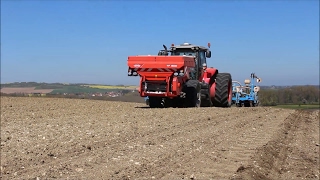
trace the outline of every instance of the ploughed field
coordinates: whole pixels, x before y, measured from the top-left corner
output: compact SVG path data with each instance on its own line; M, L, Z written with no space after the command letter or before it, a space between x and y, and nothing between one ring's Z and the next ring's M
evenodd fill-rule
M306 179L319 179L319 110L313 111L289 110L266 107L240 108L183 108L151 109L140 103L135 103L78 99L15 97L1 97L1 179L49 179L53 178L64 179Z

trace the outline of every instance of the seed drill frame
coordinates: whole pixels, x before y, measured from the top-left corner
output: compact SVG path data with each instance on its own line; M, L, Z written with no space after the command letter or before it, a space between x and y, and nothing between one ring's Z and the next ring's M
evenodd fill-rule
M232 100L232 104L234 104L238 107L255 107L259 105L258 92L259 94L260 88L260 87L255 85L255 81L259 84L262 80L255 75L255 73L251 73L250 78L245 80L245 86L241 85L241 83L237 81L232 81L233 85L233 91Z

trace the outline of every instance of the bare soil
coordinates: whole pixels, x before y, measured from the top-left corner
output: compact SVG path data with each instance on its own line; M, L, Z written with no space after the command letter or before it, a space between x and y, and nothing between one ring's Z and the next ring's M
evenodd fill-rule
M76 99L17 97L1 97L1 179L49 179L53 178L64 179L307 179L319 179L319 110L313 111L289 110L266 107L244 108L181 108L154 109L146 108L144 104L137 103Z

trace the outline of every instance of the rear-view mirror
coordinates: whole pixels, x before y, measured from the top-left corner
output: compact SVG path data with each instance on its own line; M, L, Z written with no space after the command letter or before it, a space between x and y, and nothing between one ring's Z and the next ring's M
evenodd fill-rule
M206 55L207 58L211 58L211 51L209 50L207 50Z

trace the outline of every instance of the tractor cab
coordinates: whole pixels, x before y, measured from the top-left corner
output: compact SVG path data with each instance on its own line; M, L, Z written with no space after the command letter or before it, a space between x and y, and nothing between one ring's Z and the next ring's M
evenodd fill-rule
M194 45L189 43L182 43L184 44L176 45L172 44L169 51L165 45L163 45L164 49L159 51L158 55L161 55L168 56L170 51L170 56L191 56L195 57L195 61L196 65L195 69L196 71L195 78L198 78L200 75L203 64L207 64L206 59L207 58L211 58L211 51L209 50L210 46L210 43L208 43L208 48L207 48L203 46Z

